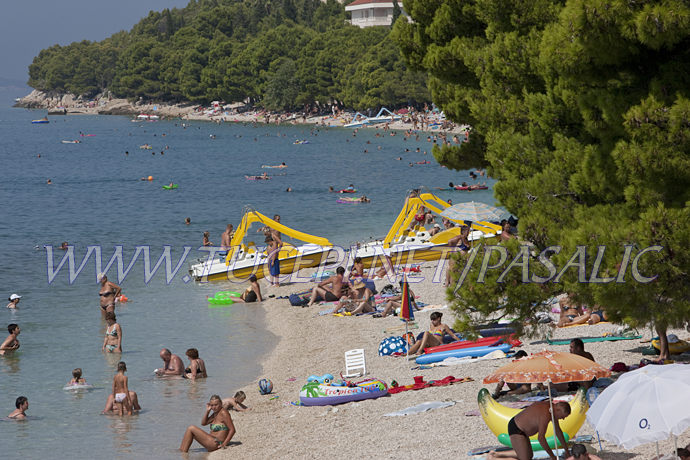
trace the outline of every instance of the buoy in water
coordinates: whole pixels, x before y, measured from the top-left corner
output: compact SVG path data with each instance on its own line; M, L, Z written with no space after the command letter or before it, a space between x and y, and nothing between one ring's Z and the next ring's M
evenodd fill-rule
M153 181L153 176L148 176L148 181Z

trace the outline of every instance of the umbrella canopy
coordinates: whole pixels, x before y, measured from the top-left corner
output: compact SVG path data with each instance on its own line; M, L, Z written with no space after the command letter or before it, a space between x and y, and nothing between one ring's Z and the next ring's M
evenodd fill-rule
M484 383L493 383L501 381L513 383L543 383L548 381L555 383L586 381L596 378L610 376L610 371L591 360L575 354L545 350L515 361L498 369L492 374L484 379Z
M690 365L682 364L649 365L622 375L617 381L602 392L592 405L587 415L587 420L604 438L628 449L646 443L668 439L672 435L678 436L690 426Z
M440 215L449 219L475 222L480 221L500 221L505 212L495 207L482 203L472 201L470 202L460 203L449 207L442 211Z
M407 280L406 274L404 274L402 284L402 294L401 307L400 318L409 321L414 321L414 313L411 298L408 281Z

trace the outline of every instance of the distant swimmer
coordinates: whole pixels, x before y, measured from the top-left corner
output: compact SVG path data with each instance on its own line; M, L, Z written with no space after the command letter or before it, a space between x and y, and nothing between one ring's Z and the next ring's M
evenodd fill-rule
M8 309L16 309L19 302L21 298L21 296L17 294L11 294L9 298L8 297L9 302L7 306Z
M191 223L191 219L192 218L189 217L185 218L185 223L186 225L190 225Z
M291 192L294 190L290 187L289 186L286 190L286 192Z
M329 186L329 191L330 193L334 193L335 191L333 186Z
M262 165L262 168L278 168L282 169L283 168L287 168L287 166L284 161L279 165Z
M8 415L8 418L17 420L21 420L26 419L27 415L25 414L29 407L28 399L24 396L19 396L16 400L15 405L16 409Z
M204 247L214 246L213 245L213 244L214 243L210 242L209 237L210 233L207 231L203 233L203 238L202 243Z
M0 346L0 355L6 355L11 354L19 348L20 346L19 342L17 338L21 331L19 326L13 323L8 325L8 329L9 335L5 340Z
M68 250L68 242L64 241L61 244L59 249L64 250Z
M52 183L51 179L47 179L46 184L48 185L52 185Z

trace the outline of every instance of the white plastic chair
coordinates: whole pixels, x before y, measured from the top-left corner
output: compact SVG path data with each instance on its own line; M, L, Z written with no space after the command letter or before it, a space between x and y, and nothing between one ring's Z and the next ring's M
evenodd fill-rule
M348 378L362 376L366 374L366 369L365 360L364 349L353 349L345 352L345 375L343 375L344 378Z

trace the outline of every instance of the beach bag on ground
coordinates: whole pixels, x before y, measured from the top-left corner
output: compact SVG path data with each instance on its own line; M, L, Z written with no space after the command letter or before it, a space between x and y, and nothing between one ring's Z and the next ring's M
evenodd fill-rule
M308 299L304 299L304 298L296 294L290 294L288 299L289 299L290 304L293 306L304 306L308 304Z

